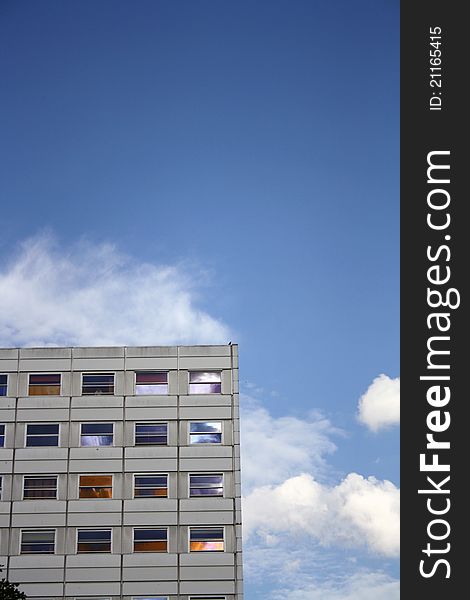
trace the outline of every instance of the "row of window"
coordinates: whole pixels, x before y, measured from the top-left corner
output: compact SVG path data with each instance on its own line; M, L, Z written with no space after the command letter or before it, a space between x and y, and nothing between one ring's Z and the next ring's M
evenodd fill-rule
M224 536L224 527L188 527L188 534L189 543L188 548L189 552L223 552L225 547ZM22 529L20 536L20 554L54 554L56 546L56 529ZM101 529L82 529L78 528L76 536L76 553L112 553L112 529L107 528ZM133 528L133 552L168 552L168 528Z
M26 424L25 437L25 447L59 447L60 423L41 423L39 424ZM163 446L168 444L168 422L144 422L134 424L134 446ZM96 446L112 446L114 442L114 423L105 422L101 423L80 423L80 445L85 447ZM188 444L222 444L222 422L218 421L194 421L189 423ZM5 447L5 424L0 424L0 447Z
M162 473L141 473L133 475L133 498L168 498L168 474ZM58 475L23 475L23 500L58 499ZM222 473L202 473L190 474L188 478L188 490L190 498L223 497L224 491L224 477ZM78 475L78 498L95 499L104 498L110 500L113 496L113 474L95 474L91 475ZM2 491L2 479L0 475L0 500Z
M169 600L169 596L133 596L131 600ZM226 596L189 596L189 600L226 600ZM112 597L93 597L87 596L85 600L112 600ZM37 600L50 600L50 598L37 598ZM78 597L74 600L84 600L83 596L79 598Z
M168 371L136 371L135 376L135 395L163 395L168 394ZM221 371L189 371L189 394L221 394ZM36 373L29 374L28 387L28 394L32 396L61 395L61 373ZM81 391L82 395L113 395L115 391L115 373L82 373L82 382ZM8 387L8 374L0 374L0 396L6 396Z

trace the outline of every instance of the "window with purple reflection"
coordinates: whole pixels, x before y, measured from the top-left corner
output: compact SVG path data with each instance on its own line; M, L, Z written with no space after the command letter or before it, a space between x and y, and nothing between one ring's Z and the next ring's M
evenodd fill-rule
M223 497L223 474L209 474L189 474L189 496L198 498L207 497Z
M218 444L222 443L222 422L190 422L189 427L189 444Z
M168 372L144 371L136 372L135 393L137 395L164 395L168 394Z
M224 531L223 527L211 527L207 528L193 527L189 527L190 533L189 537L190 543L190 552L209 551L218 551L216 552L224 551Z
M80 446L113 446L114 431L114 427L113 423L82 423L81 425Z
M167 445L168 437L168 423L135 423L135 445Z
M8 378L7 374L0 374L0 396L7 396L7 388Z
M189 371L189 394L208 394L221 393L221 371Z

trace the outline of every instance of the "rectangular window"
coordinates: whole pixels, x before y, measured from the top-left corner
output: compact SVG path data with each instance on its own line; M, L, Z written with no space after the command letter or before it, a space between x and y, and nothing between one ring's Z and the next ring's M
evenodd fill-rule
M91 446L113 446L114 423L82 423L81 426L80 441L80 445L84 447Z
M59 424L27 424L26 429L26 447L47 446L59 446Z
M112 475L83 475L79 477L79 498L103 498L108 499L112 498Z
M55 550L55 530L51 529L45 530L21 530L21 537L20 554L54 554Z
M134 552L167 552L167 546L168 530L163 528L158 529L134 529L134 541L133 546Z
M168 474L134 474L134 498L163 497L168 497Z
M143 395L147 394L154 395L161 395L168 394L168 373L166 372L140 371L136 372L135 395Z
M5 445L5 424L0 424L0 447L4 447Z
M111 529L99 529L101 530L93 529L77 529L77 553L111 553Z
M44 374L29 374L29 384L28 393L30 396L37 395L60 395L61 389L61 374Z
M104 373L93 373L91 374L83 374L82 379L82 395L114 395L114 374Z
M3 484L3 478L4 477L0 476L0 500L2 500Z
M222 422L190 422L189 427L189 437L190 444L220 444L222 441Z
M135 597L136 596L132 597L132 600L168 600L168 596L150 596L152 597L146 596L141 596ZM210 600L212 599L207 599Z
M57 484L58 478L56 475L48 476L26 476L25 474L23 482L23 499L27 500L31 499L35 500L42 499L57 499Z
M223 496L223 474L190 474L189 477L190 484L189 485L189 497L219 497Z
M135 445L167 445L167 431L168 427L167 423L135 423Z
M206 394L221 393L221 371L191 371L189 374L189 394Z
M190 595L189 600L226 600L226 597L224 596L213 596L209 597L205 596L191 596Z
M0 396L7 396L7 392L8 376L5 374L0 374Z
M189 539L190 541L190 552L207 551L224 551L224 531L222 527L218 528L209 528L189 527L190 533Z

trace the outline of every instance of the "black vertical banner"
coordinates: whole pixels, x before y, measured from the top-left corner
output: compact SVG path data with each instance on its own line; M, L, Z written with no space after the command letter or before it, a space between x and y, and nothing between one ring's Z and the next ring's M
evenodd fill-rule
M468 513L470 506L470 377L468 282L470 275L470 195L467 189L470 179L468 143L470 101L466 91L470 62L468 22L464 15L465 2L425 0L401 3L401 313L402 317L401 392L401 518L402 528L401 559L401 599L453 599L468 597L468 582L470 574Z

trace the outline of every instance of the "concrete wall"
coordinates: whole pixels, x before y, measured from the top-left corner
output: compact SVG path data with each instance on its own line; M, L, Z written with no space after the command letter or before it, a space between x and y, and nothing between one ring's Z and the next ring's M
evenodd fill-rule
M234 346L0 349L0 373L8 373L8 394L0 398L0 423L5 423L5 445L0 450L0 471L3 489L0 504L0 564L5 565L10 581L22 582L21 588L30 598L128 600L141 596L162 597L169 600L194 600L204 597L222 597L226 600L242 600L239 425L238 418L238 348ZM188 530L190 526L224 526L225 552L189 552ZM76 554L76 528L107 528L112 530L112 554ZM168 528L168 553L133 553L133 528L147 526ZM224 474L224 498L189 498L188 479L189 473L215 472ZM55 554L20 554L20 529L48 528L56 531ZM133 473L168 473L168 498L133 498ZM58 476L58 500L23 500L23 476L40 474ZM78 482L80 474L100 474L113 475L113 499L78 499ZM168 370L168 395L134 395L134 374L136 370ZM114 445L110 447L80 447L80 422L114 422ZM26 423L60 423L60 447L25 448ZM188 393L188 371L205 369L222 371L222 394L193 395ZM134 423L147 421L168 423L168 446L134 446ZM222 425L222 443L213 445L189 445L189 423L193 420L221 421ZM82 372L115 372L115 395L81 396ZM57 396L28 396L28 375L40 373L62 373L61 393Z

